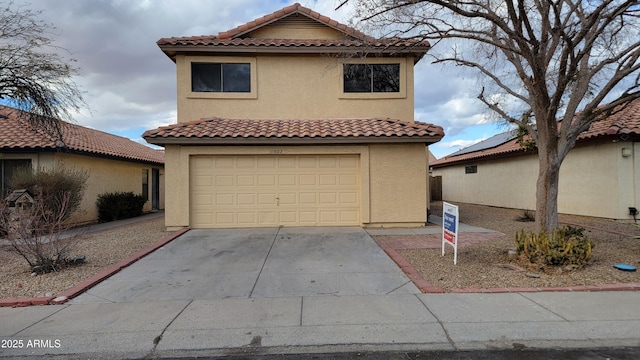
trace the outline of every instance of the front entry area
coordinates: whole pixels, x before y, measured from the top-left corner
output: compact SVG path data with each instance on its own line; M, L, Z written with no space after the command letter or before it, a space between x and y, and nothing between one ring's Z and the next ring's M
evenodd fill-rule
M220 155L210 156L190 156L190 227L196 228L274 227L281 226L361 226L360 173L359 155Z

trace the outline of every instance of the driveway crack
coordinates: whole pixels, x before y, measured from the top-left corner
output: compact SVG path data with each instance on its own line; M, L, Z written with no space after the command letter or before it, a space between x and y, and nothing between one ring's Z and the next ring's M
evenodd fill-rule
M262 265L249 295L249 298L252 298L256 287L259 280L265 267L267 261L274 246L281 228L278 228L271 245L265 257Z
M155 357L155 353L158 345L162 339L162 338L164 334L168 328L186 309L193 301L194 300L189 300L189 301L178 313L173 318L162 330L160 334L153 339L153 347L149 353L145 356L146 359L153 358Z

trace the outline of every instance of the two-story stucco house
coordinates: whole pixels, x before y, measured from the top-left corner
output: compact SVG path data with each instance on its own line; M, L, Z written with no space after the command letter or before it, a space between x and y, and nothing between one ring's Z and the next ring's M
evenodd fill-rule
M177 124L147 131L143 136L149 143L165 146L166 159L166 226L201 228L299 226L420 226L426 223L428 203L428 162L426 146L440 140L444 134L441 127L414 121L414 66L429 49L429 43L397 39L376 39L296 4L217 35L159 39L158 46L177 66Z

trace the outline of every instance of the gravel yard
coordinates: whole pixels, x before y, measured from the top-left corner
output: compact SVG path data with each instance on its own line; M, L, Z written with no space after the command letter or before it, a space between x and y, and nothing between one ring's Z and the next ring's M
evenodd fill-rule
M96 233L86 234L76 240L72 257L85 254L87 263L82 265L69 267L59 272L32 276L30 268L24 259L13 253L5 251L7 247L0 246L0 298L35 297L54 296L58 293L71 287L104 269L148 247L162 239L170 233L165 231L164 218L162 217Z
M433 285L448 291L455 288L558 287L628 283L640 282L640 273L619 271L611 266L622 263L640 267L640 239L633 239L632 235L640 235L640 230L632 223L589 217L561 215L559 220L586 228L585 234L595 243L590 263L582 269L568 271L561 267L545 267L531 266L526 262L518 259L510 260L507 254L508 249L515 248L515 233L522 229L533 230L533 223L515 220L523 215L524 211L468 204L459 204L460 222L502 232L505 236L483 242L458 248L458 264L453 266L453 249L448 247L445 257L441 256L441 249L407 249L398 251L423 277ZM442 212L441 202L432 204L431 212L440 216ZM512 264L526 271L515 271L503 265ZM536 273L540 278L527 277L526 273Z
M545 287L561 287L583 285L593 285L640 282L640 272L624 272L613 268L612 264L623 263L640 266L640 241L631 236L640 234L640 230L631 223L595 218L561 215L560 221L579 225L587 229L586 233L595 243L591 263L583 269L567 271L561 268L546 268L532 267L519 260L509 260L507 250L515 247L514 234L521 229L531 230L534 223L517 221L516 218L523 215L523 211L466 204L460 204L460 222L502 232L504 236L471 245L458 247L458 264L453 266L453 249L448 247L446 256L442 258L440 249L405 249L397 251L430 283L447 291L458 288ZM164 229L164 218L158 218L97 233L87 234L77 240L73 255L86 255L87 264L67 268L61 272L32 276L25 260L0 248L0 298L39 297L54 295L73 286L81 281L153 244L169 234ZM441 203L432 203L432 214L441 215ZM525 271L517 271L504 266L510 264L521 268ZM539 278L527 277L526 273L538 274Z

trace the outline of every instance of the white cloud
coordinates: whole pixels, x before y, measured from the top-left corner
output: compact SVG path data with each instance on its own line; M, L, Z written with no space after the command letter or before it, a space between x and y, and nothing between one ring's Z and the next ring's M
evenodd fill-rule
M439 143L440 147L445 148L451 149L454 148L458 150L463 149L480 142L486 140L486 138L479 138L481 139L465 140L456 140L448 142L441 142Z
M276 1L246 0L222 1L200 0L183 0L179 2L172 0L30 0L30 8L43 10L43 18L57 27L56 44L68 49L80 68L80 75L76 80L86 94L85 99L89 106L91 115L78 116L77 123L109 132L123 131L140 127L150 129L176 121L175 64L161 52L156 43L159 38L177 36L215 35L291 4L296 0ZM426 56L415 68L415 97L416 119L443 126L447 134L461 133L465 128L489 121L484 108L477 99L478 87L475 80L443 69L441 65L432 65ZM301 4L345 24L350 24L357 2L350 1L338 11L334 10L343 0L299 0Z

